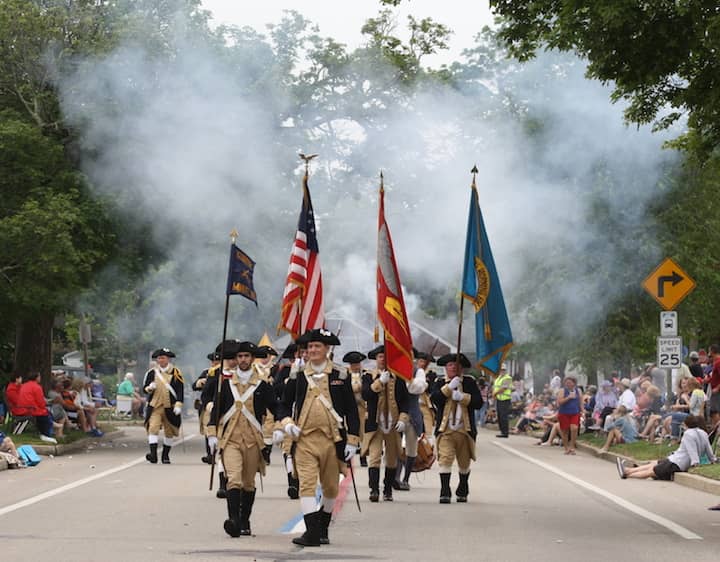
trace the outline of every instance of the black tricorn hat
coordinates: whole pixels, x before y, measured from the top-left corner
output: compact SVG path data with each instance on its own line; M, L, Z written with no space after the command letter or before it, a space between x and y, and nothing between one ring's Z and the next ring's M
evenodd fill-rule
M176 356L170 349L166 348L162 348L155 350L152 354L152 359L155 359L160 356L166 356L169 358L175 358Z
M220 354L222 352L223 356L221 357L224 359L234 359L239 352L239 346L241 342L236 339L229 339L222 342L216 346L216 353Z
M276 350L270 346L266 345L258 346L255 352L255 356L260 358L264 358L270 356L279 356Z
M366 359L366 355L360 352L356 351L353 351L346 353L342 359L343 362L350 364L359 363Z
M298 347L295 343L290 343L286 348L282 354L282 358L287 359L292 359L294 358L297 351Z
M429 362L434 362L435 360L433 356L431 354L420 351L414 348L413 347L414 354L414 358L417 359L421 359L425 360Z
M457 360L457 353L451 353L440 357L437 361L437 366L444 366ZM460 353L460 365L464 368L470 368L471 364L467 357L464 354Z
M212 352L208 354L207 355L207 359L211 361L218 361L221 359L220 354L219 352Z
M306 345L311 342L319 342L329 346L340 345L340 341L338 337L330 331L320 328L322 329L314 329L307 332L295 341L299 345Z
M257 356L258 349L257 345L252 342L248 341L243 341L238 343L237 348L237 354L242 353L249 353L253 355L253 356ZM263 357L268 355L259 355L259 357Z
M368 352L367 357L372 360L376 359L376 356L381 353L385 354L385 349L384 344L378 346L372 350Z

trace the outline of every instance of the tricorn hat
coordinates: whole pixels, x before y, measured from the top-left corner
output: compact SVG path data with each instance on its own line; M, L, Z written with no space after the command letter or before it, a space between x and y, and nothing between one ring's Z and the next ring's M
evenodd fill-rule
M366 355L358 351L352 351L347 353L346 353L342 359L343 362L350 364L359 363L366 359Z
M243 341L238 343L237 348L237 354L242 353L249 353L255 356L263 357L268 355L255 355L258 351L258 346L252 342L248 341Z
M413 347L414 356L415 360L420 359L425 360L429 362L434 362L435 360L433 356L431 354L420 351L414 348Z
M169 358L175 358L176 356L170 349L166 348L161 348L154 351L151 356L153 360L154 359L158 358L160 356L166 356Z
M222 359L234 359L239 352L239 346L241 342L236 339L229 339L222 342L217 345L215 350L218 354L222 353Z
M329 346L340 345L340 341L338 337L330 331L322 328L320 329L314 329L307 332L295 341L299 345L304 344L306 345L311 342L318 342Z
M383 354L385 353L385 349L384 344L378 346L372 350L368 352L367 357L372 360L376 359L376 356L381 353Z
M254 356L262 358L270 356L278 356L277 351L272 347L268 345L264 345L262 346L258 346Z
M286 348L282 354L282 358L287 359L294 359L295 355L297 351L298 347L295 343L290 343Z
M221 359L220 354L219 352L212 352L208 354L207 355L207 359L210 361L218 361Z
M437 361L437 366L444 366L450 363L456 362L458 354L454 353L450 353L440 357ZM471 364L467 357L463 353L459 353L459 359L460 365L464 368L470 368Z

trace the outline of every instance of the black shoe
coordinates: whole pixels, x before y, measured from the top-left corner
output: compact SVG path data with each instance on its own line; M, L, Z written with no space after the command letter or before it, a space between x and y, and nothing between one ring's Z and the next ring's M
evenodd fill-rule
M206 464L212 464L212 458L210 455L206 455L206 456L201 457L201 461Z
M322 508L318 511L320 524L319 527L319 540L321 545L329 545L330 543L328 533L328 531L332 516L332 513L326 513Z
M379 478L380 470L377 466L368 468L369 484L370 491L369 500L374 503L379 502Z
M292 543L302 546L320 546L320 516L318 512L314 512L306 515L304 515L306 530L302 536L292 539Z
M241 490L237 489L231 489L227 491L228 519L226 519L223 526L226 533L232 537L237 539L241 534L240 514L241 504Z
M383 498L384 501L393 502L393 489L395 482L395 478L397 470L396 468L387 468L386 466L384 479Z
M497 433L496 438L507 438L510 436L503 434L498 434Z
M365 456L361 456L360 459L360 466L363 467L367 467L367 457Z
M270 465L270 457L272 449L272 445L266 445L261 451L264 462L268 465Z
M163 447L161 460L162 464L171 464L170 460L169 455L171 448L171 446L165 445Z
M299 480L293 477L292 473L288 473L287 477L288 481L288 485L287 492L289 499L299 499Z
M256 490L250 491L242 490L241 495L240 518L239 526L240 528L240 536L251 536L250 517L255 499Z
M469 477L469 473L465 474L459 474L459 484L455 492L456 494L456 501L459 503L466 503L469 492L469 487L468 483Z
M219 472L219 484L218 488L216 492L216 497L220 499L225 499L227 496L226 487L227 489L227 478L223 472Z
M155 465L158 461L157 452L158 445L155 443L149 445L150 451L146 456L146 460Z
M404 491L409 491L410 487L409 483L403 480L404 481L395 481L395 485L394 488L395 490Z
M439 503L443 504L447 504L451 503L451 498L450 479L451 473L440 473L441 487Z

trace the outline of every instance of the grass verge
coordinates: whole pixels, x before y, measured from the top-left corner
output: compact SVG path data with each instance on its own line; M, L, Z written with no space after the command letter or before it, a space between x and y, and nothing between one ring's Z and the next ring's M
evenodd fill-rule
M664 458L677 449L678 445L667 441L660 444L652 444L641 440L634 443L614 445L610 448L610 452L620 455L643 461L648 460L656 460ZM605 443L606 438L600 435L584 433L578 437L579 441L598 448L602 448Z

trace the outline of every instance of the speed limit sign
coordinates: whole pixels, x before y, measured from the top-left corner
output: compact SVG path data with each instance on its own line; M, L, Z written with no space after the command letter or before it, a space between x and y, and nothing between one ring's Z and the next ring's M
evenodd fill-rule
M680 367L682 363L682 338L678 337L657 337L657 366L661 368L666 368L671 369Z

